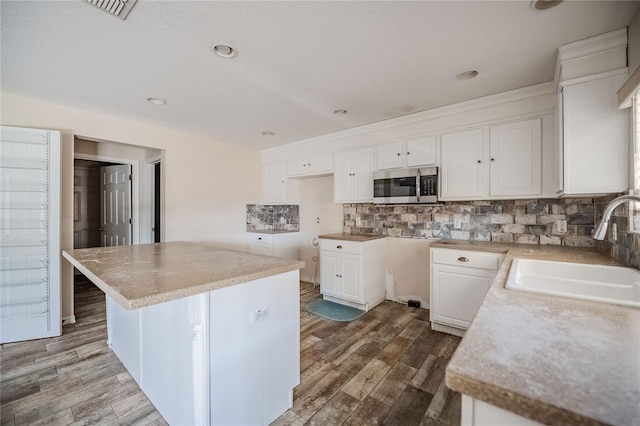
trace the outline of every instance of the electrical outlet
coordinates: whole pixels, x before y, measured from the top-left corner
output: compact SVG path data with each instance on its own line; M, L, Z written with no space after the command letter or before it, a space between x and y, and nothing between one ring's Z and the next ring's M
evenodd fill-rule
M617 239L617 227L616 223L612 223L610 228L611 230L611 237L613 241L616 241Z
M361 218L359 217L357 217L355 222L357 227L360 227L361 225Z
M567 220L558 220L556 223L557 227L557 231L562 233L566 233L567 231Z
M461 219L459 218L454 218L454 228L456 229L460 229L461 227Z

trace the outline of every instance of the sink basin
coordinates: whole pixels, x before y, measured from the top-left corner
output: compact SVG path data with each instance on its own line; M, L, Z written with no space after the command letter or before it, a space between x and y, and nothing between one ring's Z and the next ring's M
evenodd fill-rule
M640 271L632 268L540 260L515 258L512 263L506 283L506 288L514 290L525 291L594 301L626 306L640 307Z

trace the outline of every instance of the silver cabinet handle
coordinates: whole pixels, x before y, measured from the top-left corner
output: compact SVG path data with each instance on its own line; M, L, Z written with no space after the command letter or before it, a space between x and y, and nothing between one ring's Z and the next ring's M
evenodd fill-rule
M343 247L342 245L339 245L335 248L340 249L344 248Z
M469 259L466 257L459 257L457 260L461 262L469 262Z

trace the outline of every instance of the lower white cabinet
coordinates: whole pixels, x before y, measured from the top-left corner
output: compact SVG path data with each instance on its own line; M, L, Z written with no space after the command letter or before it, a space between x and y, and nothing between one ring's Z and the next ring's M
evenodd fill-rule
M531 420L514 413L484 402L463 394L461 401L461 426L505 425L514 426L541 426L541 423Z
M382 302L385 298L385 272L386 238L381 238L363 242L347 241L321 238L320 273L321 292L324 299L367 311Z
M464 331L469 327L493 281L504 256L499 253L477 252L472 251L435 248L431 248L431 296L430 317L432 329L460 336L464 336Z
M291 259L299 259L299 232L276 233L276 234L271 233L249 232L247 235L249 246L249 253Z

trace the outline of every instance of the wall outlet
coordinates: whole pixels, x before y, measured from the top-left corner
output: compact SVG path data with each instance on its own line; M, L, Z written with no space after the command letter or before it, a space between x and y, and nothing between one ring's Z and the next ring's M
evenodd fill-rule
M612 223L610 227L611 231L611 237L613 241L616 241L617 239L617 227L616 223Z
M556 223L557 228L558 232L565 233L567 232L567 221L565 220L558 220Z
M250 321L251 324L267 319L269 316L269 307L265 307L251 312Z
M357 217L355 222L357 227L360 227L361 225L361 221L360 217Z
M454 229L460 229L461 227L461 219L459 218L454 218Z

